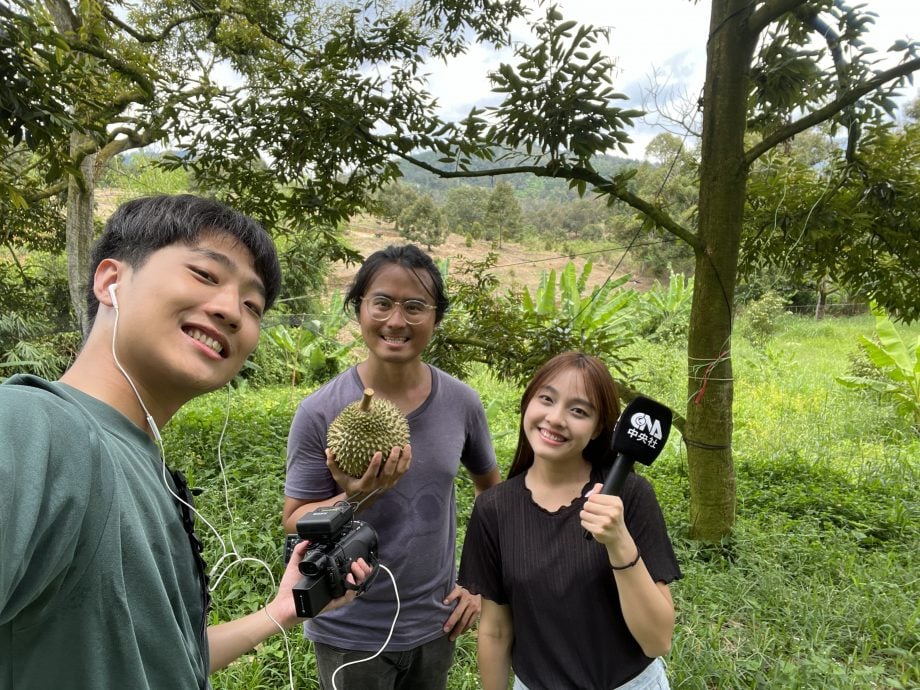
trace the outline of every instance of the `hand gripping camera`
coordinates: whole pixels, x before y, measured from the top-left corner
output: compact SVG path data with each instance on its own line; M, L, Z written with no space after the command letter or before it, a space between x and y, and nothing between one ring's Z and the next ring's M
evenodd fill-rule
M312 544L297 567L304 576L292 589L298 617L312 617L318 614L331 599L344 595L347 589L354 589L361 593L368 587L378 572L377 535L375 530L367 523L354 519L354 509L349 503L342 503L331 507L322 507L301 517L297 523L297 536L290 535L286 546L285 563L290 559L290 553L297 541L307 540ZM351 564L359 558L363 558L373 569L371 575L359 586L351 585L346 580Z

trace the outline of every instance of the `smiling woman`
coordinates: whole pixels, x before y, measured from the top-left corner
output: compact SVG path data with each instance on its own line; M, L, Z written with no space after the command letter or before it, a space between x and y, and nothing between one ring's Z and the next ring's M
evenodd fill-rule
M464 541L459 581L484 599L477 650L483 690L506 690L512 669L517 690L579 687L591 690L668 688L660 657L669 651L675 624L674 606L668 584L681 575L653 489L644 478L631 473L618 496L604 495L599 490L612 459L608 449L619 413L615 383L602 360L568 351L552 358L538 370L522 395L518 446L507 480L477 497ZM595 539L584 539L586 529Z

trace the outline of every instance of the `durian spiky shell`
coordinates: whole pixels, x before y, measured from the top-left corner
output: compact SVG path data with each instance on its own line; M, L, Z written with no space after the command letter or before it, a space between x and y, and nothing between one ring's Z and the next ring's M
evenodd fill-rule
M373 399L374 390L366 387L363 399L346 406L332 422L327 430L327 446L335 456L336 462L343 472L357 478L362 477L376 451L381 451L385 459L393 446L405 446L409 440L409 429L407 419L395 405L384 399Z

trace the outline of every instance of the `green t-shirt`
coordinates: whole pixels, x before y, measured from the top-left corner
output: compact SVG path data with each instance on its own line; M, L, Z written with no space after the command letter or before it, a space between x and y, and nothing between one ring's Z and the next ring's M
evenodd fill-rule
M206 615L201 580L176 501L164 485L164 468L157 447L142 430L110 406L67 385L19 375L0 385L0 688L133 688L179 689L207 687Z

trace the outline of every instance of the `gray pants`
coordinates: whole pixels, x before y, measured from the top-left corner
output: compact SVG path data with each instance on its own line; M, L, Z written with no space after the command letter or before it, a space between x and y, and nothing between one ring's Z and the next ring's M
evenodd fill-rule
M614 689L615 690L669 690L670 686L666 676L664 664L661 658L656 658L649 666L636 677ZM513 690L529 690L515 675L514 681Z
M344 663L371 657L375 652L346 650L315 642L314 647L321 690L417 690L446 690L448 674L453 658L455 644L445 635L434 640L413 649L401 652L384 652L369 661L350 665L335 673Z

